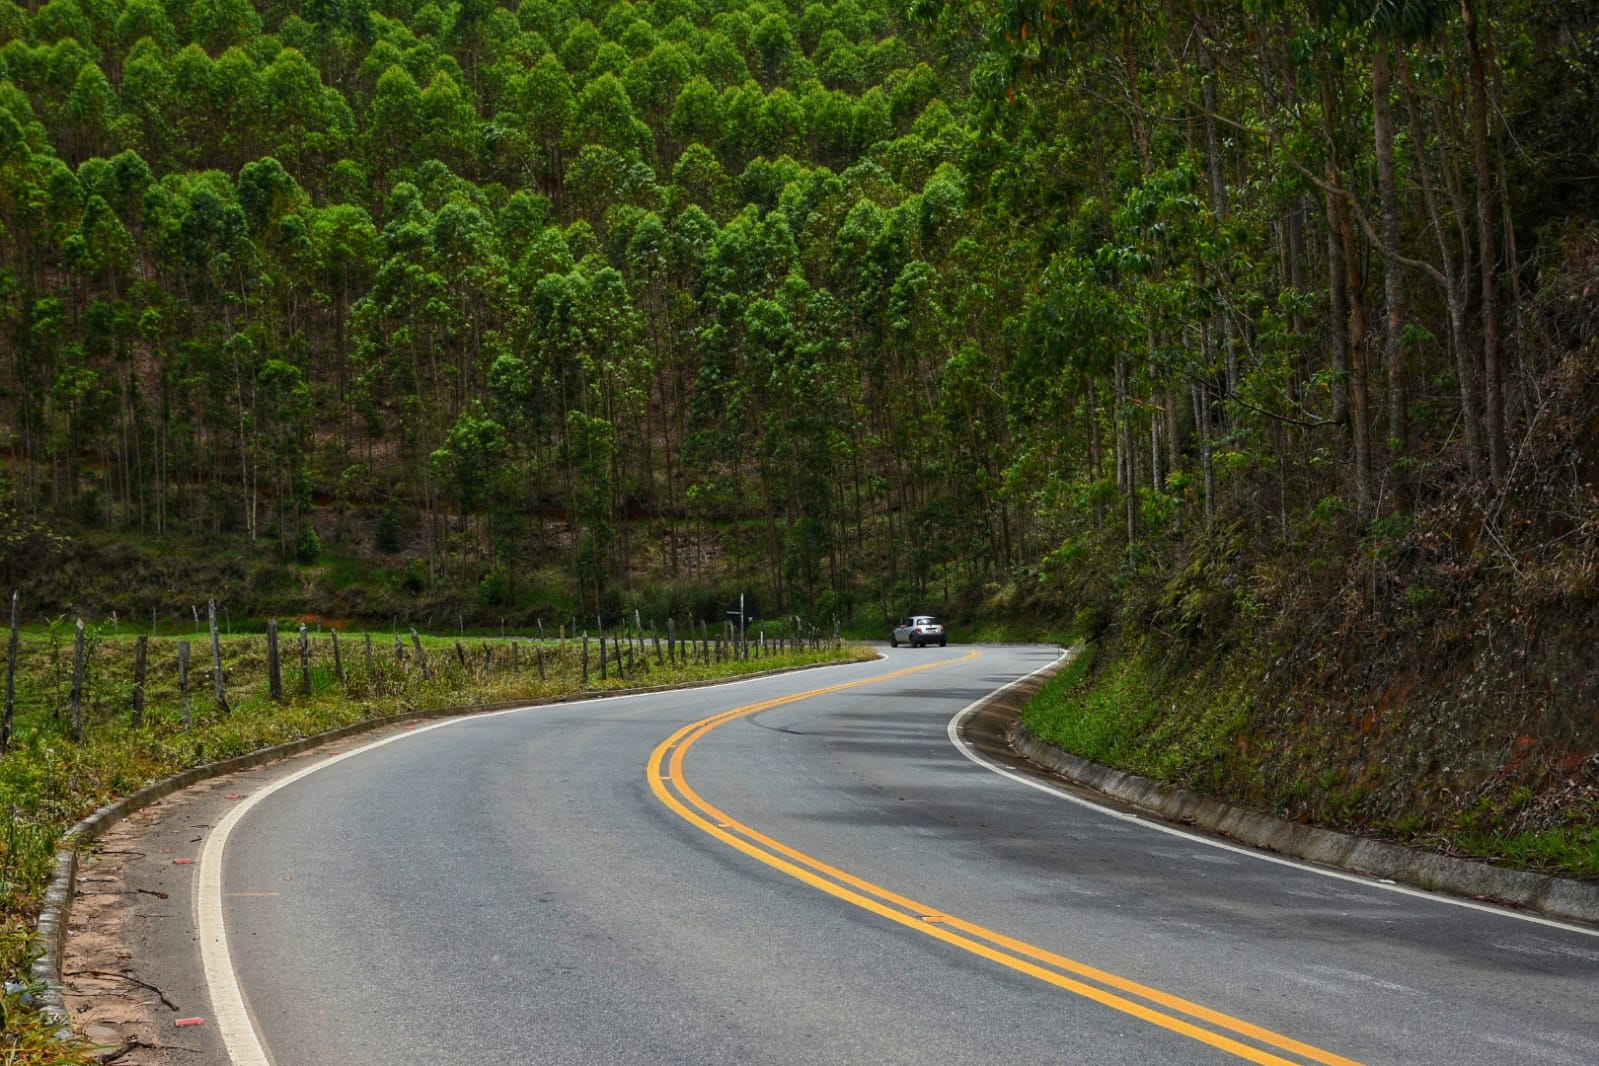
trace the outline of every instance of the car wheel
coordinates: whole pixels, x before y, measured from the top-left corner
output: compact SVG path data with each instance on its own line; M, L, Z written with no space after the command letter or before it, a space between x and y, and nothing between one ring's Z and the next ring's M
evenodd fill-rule
M919 641L913 641L912 644L913 647L919 649L925 645Z
M890 643L891 648L896 648L900 645L896 637L891 636Z
M947 647L947 639L939 642L939 647Z

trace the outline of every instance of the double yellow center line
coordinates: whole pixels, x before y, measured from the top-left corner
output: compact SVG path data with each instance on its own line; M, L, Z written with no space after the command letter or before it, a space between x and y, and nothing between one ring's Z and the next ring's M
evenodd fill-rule
M803 883L881 917L1057 987L1263 1066L1303 1066L1307 1061L1332 1066L1360 1066L1356 1062L1211 1009L1031 945L908 898L807 855L750 827L703 799L688 782L683 771L686 754L697 741L724 724L770 709L976 658L979 652L961 658L931 663L865 679L810 690L729 710L689 724L674 732L654 750L648 762L649 783L656 797L678 816L719 841Z

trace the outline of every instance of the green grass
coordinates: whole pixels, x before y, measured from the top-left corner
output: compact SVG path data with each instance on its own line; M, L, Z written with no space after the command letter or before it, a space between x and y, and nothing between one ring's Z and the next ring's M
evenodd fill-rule
M1143 674L1134 657L1121 657L1095 668L1099 655L1099 645L1085 644L1068 667L1049 681L1023 710L1023 721L1037 737L1061 749L1112 767L1146 774L1153 768L1143 749L1153 723Z
M1584 826L1559 827L1540 831L1509 834L1474 832L1464 833L1452 842L1457 850L1479 858L1512 866L1562 876L1585 878L1599 877L1599 827L1591 824Z
M1105 648L1088 643L1068 667L1049 681L1022 711L1023 721L1036 736L1060 749L1124 771L1264 809L1291 812L1326 826L1360 831L1514 868L1574 878L1599 878L1599 804L1583 799L1567 805L1557 823L1528 829L1515 816L1534 796L1528 785L1510 790L1502 805L1481 801L1467 808L1456 807L1436 789L1416 789L1412 802L1398 811L1372 785L1383 783L1381 755L1362 763L1328 762L1329 745L1339 738L1341 716L1309 715L1285 732L1260 727L1260 709L1246 671L1197 671L1147 655L1147 648Z
M86 673L81 705L82 741L72 739L73 632L58 625L26 631L19 647L12 749L0 758L0 964L8 982L29 983L30 940L59 840L74 823L105 804L188 768L395 713L553 698L578 693L709 681L764 670L871 657L857 646L752 650L749 660L714 655L672 662L648 640L624 646L621 676L608 645L605 677L601 679L598 640L590 640L586 683L581 640L518 641L514 663L509 641L448 637L422 637L429 677L424 677L409 632L402 634L405 657L396 656L394 634L372 634L372 669L368 671L364 634L341 634L342 684L335 668L331 633L311 634L311 695L304 695L297 626L281 626L282 703L268 694L266 637L258 633L223 638L221 644L228 712L213 697L208 637L158 637L149 641L143 725L133 725L134 638L126 628L86 631ZM39 1066L91 1062L83 1046L56 1041L53 1027L21 1002L27 988L0 999L0 1064ZM178 683L178 640L191 642L188 724Z

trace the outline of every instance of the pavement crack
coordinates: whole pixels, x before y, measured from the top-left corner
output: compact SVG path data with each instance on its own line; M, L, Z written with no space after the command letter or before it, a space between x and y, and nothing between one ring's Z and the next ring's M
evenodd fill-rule
M93 969L76 970L66 975L71 977L84 976L97 977L105 979L122 980L155 993L162 1003L173 1011L178 1011L178 1006L170 1000L160 988L155 985L125 973Z

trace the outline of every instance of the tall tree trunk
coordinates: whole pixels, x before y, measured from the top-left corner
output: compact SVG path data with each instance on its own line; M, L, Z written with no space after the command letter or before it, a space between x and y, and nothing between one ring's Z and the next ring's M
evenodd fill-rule
M1470 255L1470 239L1461 180L1452 158L1446 155L1440 157L1444 181L1452 203L1461 246L1462 257L1458 261L1450 248L1445 220L1439 205L1434 175L1425 152L1417 152L1416 159L1422 197L1431 231L1435 234L1446 291L1445 295L1449 322L1449 345L1456 373L1461 419L1465 437L1468 472L1473 479L1481 478L1484 447L1482 422L1477 407L1474 368L1469 349L1467 320L1468 288L1464 271ZM1398 65L1403 93L1416 144L1423 145L1427 141L1417 96L1408 65L1401 52ZM1436 113L1432 112L1436 143L1446 142Z
M1129 545L1135 539L1137 530L1136 521L1136 502L1137 482L1133 451L1134 441L1131 419L1127 360L1119 354L1115 360L1116 445L1117 453L1118 480L1124 500L1125 531Z
M1182 468L1180 390L1173 387L1169 380L1162 387L1160 394L1161 407L1166 421L1165 441L1168 453L1167 458L1167 468L1168 474L1181 472Z
M1327 273L1329 300L1326 338L1330 367L1334 373L1331 421L1343 427L1349 420L1348 389L1348 309L1349 297L1341 231L1338 223L1337 196L1329 191L1325 204L1328 224L1327 255Z
M1507 474L1508 452L1505 438L1502 325L1497 274L1499 257L1493 194L1494 189L1489 138L1489 108L1486 64L1483 54L1478 16L1474 0L1460 0L1470 75L1470 121L1476 192L1476 223L1479 251L1479 271L1482 318L1482 355L1486 440L1490 476L1496 484L1502 484Z
M1348 204L1341 195L1333 195L1334 209L1339 228L1349 301L1348 357L1349 361L1349 432L1353 470L1352 487L1358 513L1364 517L1369 515L1372 501L1371 480L1368 365L1366 352L1368 333L1363 292L1364 279L1360 272L1358 250Z
M1195 33L1198 40L1199 65L1203 74L1201 90L1204 120L1206 167L1211 209L1217 221L1225 221L1230 211L1221 158L1221 147L1216 118L1218 110L1216 82L1216 64L1202 24L1196 22ZM1239 363L1237 329L1230 313L1224 307L1219 313L1222 332L1226 379L1226 396L1231 399L1237 392L1241 376ZM1225 277L1219 283L1226 285Z
M1127 20L1122 27L1122 44L1127 83L1130 122L1134 145L1139 154L1143 174L1147 176L1153 172L1153 163L1142 103L1139 66L1136 58L1131 20Z
M1352 469L1351 486L1359 514L1367 515L1370 501L1369 419L1365 352L1366 328L1362 273L1339 157L1339 102L1334 84L1335 72L1324 61L1322 73L1322 122L1329 152L1326 170L1326 192L1329 227L1329 262L1334 370L1347 370L1347 384L1344 390L1345 405L1341 411L1335 398L1335 419L1341 413L1348 432ZM1337 366L1340 357L1347 361L1343 367Z
M1406 361L1403 336L1406 313L1404 268L1400 261L1400 226L1396 168L1394 153L1394 127L1391 103L1391 55L1388 47L1379 44L1373 59L1373 120L1376 150L1384 264L1384 289L1386 308L1384 346L1388 380L1388 457L1397 470L1409 451L1408 428L1408 397L1406 385Z
M1288 211L1284 220L1286 268L1284 281L1296 296L1302 294L1307 290L1305 226L1305 209L1301 199ZM1304 334L1306 326L1296 301L1289 320L1290 331L1296 337ZM1291 398L1298 400L1305 370L1301 359L1288 383L1292 391Z
M1209 381L1202 381L1192 385L1192 397L1195 419L1199 434L1201 467L1204 489L1204 511L1207 530L1214 524L1216 484L1210 430Z
M1088 443L1089 478L1092 483L1102 481L1104 477L1103 445L1100 433L1100 418L1097 400L1098 385L1092 378L1086 381L1084 405L1085 430ZM1095 511L1095 527L1102 530L1105 522L1105 508L1096 495Z

